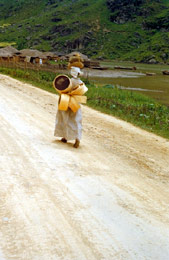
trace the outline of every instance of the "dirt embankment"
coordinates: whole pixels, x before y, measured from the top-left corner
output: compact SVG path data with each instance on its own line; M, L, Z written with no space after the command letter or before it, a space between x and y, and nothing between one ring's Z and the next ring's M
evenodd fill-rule
M64 144L57 140L53 136L57 97L27 84L22 83L6 76L0 75L0 134L1 138L0 147L0 259L7 260L13 259L18 260L95 260L132 260L169 260L169 191L168 187L169 171L169 142L163 139L110 116L102 114L87 107L83 107L83 138L79 149L73 149L72 143Z

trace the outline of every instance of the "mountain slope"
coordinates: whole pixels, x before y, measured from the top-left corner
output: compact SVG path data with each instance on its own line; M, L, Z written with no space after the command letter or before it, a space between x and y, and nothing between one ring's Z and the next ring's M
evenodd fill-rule
M20 49L30 47L48 51L49 50L54 51L69 52L74 50L78 50L92 57L114 59L126 59L147 62L169 62L169 1L151 0L90 0L90 2L83 0L10 0L0 0L0 42L16 42L16 47Z

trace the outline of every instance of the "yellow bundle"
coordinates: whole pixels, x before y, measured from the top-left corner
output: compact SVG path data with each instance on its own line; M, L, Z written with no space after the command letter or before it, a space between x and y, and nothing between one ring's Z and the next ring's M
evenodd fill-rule
M86 87L84 83L82 83L72 90L72 88L71 79L65 75L58 75L54 80L53 85L54 87L60 95L58 109L66 112L69 107L73 112L78 112L76 111L80 108L80 104L78 103L86 103L87 99L87 97L82 95L84 95L87 92L88 88Z

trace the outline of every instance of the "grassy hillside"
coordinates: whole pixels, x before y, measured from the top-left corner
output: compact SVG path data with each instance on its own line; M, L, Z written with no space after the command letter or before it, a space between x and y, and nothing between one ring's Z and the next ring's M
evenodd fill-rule
M58 51L66 53L74 50L78 50L94 58L129 60L154 63L157 62L169 62L169 0L102 0L31 0L0 0L0 46L10 43L14 44L19 49L30 47L46 51Z

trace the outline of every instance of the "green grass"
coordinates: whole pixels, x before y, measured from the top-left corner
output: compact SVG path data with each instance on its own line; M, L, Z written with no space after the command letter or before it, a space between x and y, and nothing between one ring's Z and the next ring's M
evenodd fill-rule
M155 100L141 94L136 93L132 91L122 90L118 88L111 85L106 85L102 87L98 87L94 85L90 85L87 93L88 99L88 105L98 110L118 117L144 129L153 132L166 138L169 138L169 107L158 103Z
M8 75L14 78L31 84L44 90L48 91L52 93L56 93L55 89L53 88L52 83L54 79L56 76L56 74L52 72L41 71L27 70L17 69L0 67L0 73L3 74Z
M8 23L6 24L0 25L0 28L4 28L9 26L12 25Z
M84 81L88 87L87 95L88 99L87 105L102 112L115 116L119 118L127 121L148 131L152 132L161 136L169 139L169 107L160 104L154 100L146 96L130 91L122 90L115 87L111 85L106 85L101 87L84 80ZM55 78L56 74L52 72L38 71L17 69L5 68L0 68L0 73L4 74L9 75L15 78L31 84L35 86L50 92L56 94L56 92L52 85L53 79Z
M14 42L0 42L0 48L2 47L13 46L17 44Z

